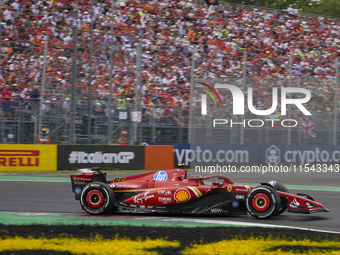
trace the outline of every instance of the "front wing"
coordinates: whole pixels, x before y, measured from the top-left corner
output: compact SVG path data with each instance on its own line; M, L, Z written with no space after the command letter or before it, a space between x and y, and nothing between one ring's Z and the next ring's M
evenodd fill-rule
M280 196L286 199L287 199L288 203L287 211L289 212L296 213L302 213L307 214L311 213L324 212L329 212L330 210L326 208L321 204L317 202L311 197L309 195L303 194L294 195L292 194L279 191L277 191Z

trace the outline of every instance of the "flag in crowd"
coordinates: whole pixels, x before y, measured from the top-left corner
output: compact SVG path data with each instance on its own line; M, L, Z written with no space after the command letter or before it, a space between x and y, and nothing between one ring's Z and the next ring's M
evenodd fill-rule
M301 126L301 134L302 138L310 139L311 138L316 138L315 126L314 123L313 118L300 118Z
M280 112L276 111L274 114L268 115L268 117L271 121L269 122L271 127L274 128L275 128L279 127L281 122L280 123L280 119L281 115Z

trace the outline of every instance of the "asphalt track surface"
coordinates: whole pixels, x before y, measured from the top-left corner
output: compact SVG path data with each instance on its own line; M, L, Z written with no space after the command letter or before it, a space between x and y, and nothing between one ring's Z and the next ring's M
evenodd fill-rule
M340 191L324 190L321 188L327 186L340 187L339 181L340 173L300 173L296 173L228 173L224 174L236 183L256 183L267 182L271 180L275 180L287 185L308 185L317 187L322 190L315 190L311 186L308 191L301 189L291 189L290 192L294 194L299 192L311 195L314 199L331 210L327 213L305 214L295 214L286 212L281 215L268 220L261 220L253 218L249 215L245 216L232 216L220 217L183 215L175 216L170 216L175 219L177 217L191 219L214 220L225 220L239 222L246 222L268 224L334 231L340 232ZM21 212L54 213L79 214L86 215L81 209L79 202L75 200L71 188L71 182L53 182L17 181L0 181L0 211L5 212ZM130 175L138 173L108 173L108 179ZM48 177L52 180L61 177L69 177L69 175L59 174L54 175L35 175L41 177ZM209 175L206 173L200 173L190 172L187 176L202 175ZM127 216L132 218L137 215L127 214Z

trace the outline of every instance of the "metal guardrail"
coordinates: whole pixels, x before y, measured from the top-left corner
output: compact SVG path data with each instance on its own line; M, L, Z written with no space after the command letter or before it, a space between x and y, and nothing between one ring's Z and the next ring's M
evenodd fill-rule
M138 142L150 141L151 142L172 142L177 143L188 142L188 124L189 120L187 107L165 106L143 107L143 114L142 121L138 126L139 130ZM38 128L38 124L40 120L38 115L32 117L31 112L25 103L19 105L15 115L0 120L0 133L1 143L23 143L34 144L40 132ZM212 119L216 116L220 118L225 118L226 108L217 108L209 112L211 113L208 117L197 119L193 122L192 129L195 143L238 144L240 135L240 129L227 126L219 127L212 129ZM71 144L70 116L71 112L62 110L63 99L60 100L61 107L57 106L52 114L44 114L41 119L42 127L48 128L52 143L57 144ZM312 139L306 139L302 138L300 125L292 129L292 144L331 144L333 137L333 113L315 113L313 117L316 129L317 137ZM287 136L287 129L282 127L276 128L272 128L268 126L260 130L245 127L244 132L244 144L284 144ZM107 130L109 118L105 114L105 106L100 112L94 110L91 119L91 144L108 144ZM87 103L82 101L77 104L76 111L77 111L75 123L76 132L75 139L76 144L88 144L87 127ZM116 110L111 119L113 142L117 141L120 136L121 131L125 130L130 131L132 127L132 123L129 115L124 119L119 119L119 111ZM129 113L133 106L129 105L127 111ZM337 143L340 144L340 134L338 134ZM164 115L165 110L169 111L169 115ZM200 112L200 107L194 111ZM246 121L250 118L245 117Z

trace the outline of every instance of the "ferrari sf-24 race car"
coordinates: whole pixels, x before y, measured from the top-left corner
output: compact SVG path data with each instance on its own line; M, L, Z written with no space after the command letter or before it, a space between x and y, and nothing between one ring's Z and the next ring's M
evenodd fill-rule
M286 211L294 213L303 213L330 212L323 205L315 201L311 196L304 194L293 195L280 183L273 181L255 187L246 185L236 185L228 178L222 175L212 175L204 177L187 178L187 169L180 164L178 168L146 173L123 177L117 177L112 180L107 180L106 175L97 168L87 169L77 169L84 174L78 175L71 175L72 187L76 200L80 200L81 207L88 213L94 215L101 215L111 211L138 213L206 214L213 215L244 215L248 213L256 218L267 219ZM206 184L205 180L216 178L222 181Z

